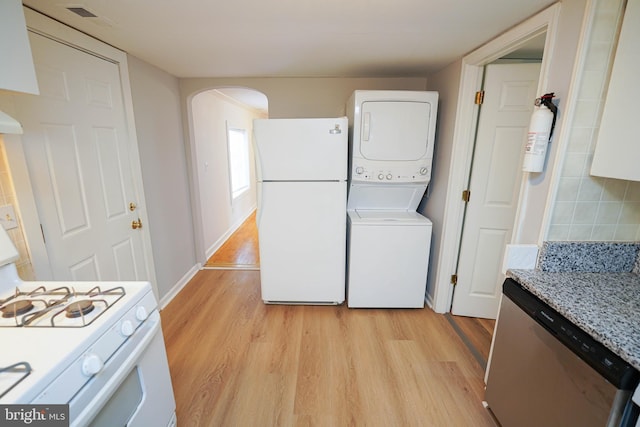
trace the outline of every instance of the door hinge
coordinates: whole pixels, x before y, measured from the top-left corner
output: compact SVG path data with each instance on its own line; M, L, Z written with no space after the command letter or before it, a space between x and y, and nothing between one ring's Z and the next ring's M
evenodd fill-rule
M452 282L453 286L456 286L457 284L457 274L453 274L451 277L451 284Z
M477 91L475 95L475 101L474 101L476 105L480 105L483 104L485 91Z
M466 202L469 202L470 200L470 190L464 190L462 193L462 200Z
M44 242L46 245L46 241L43 228L42 224L40 224L41 232L43 240L43 244Z

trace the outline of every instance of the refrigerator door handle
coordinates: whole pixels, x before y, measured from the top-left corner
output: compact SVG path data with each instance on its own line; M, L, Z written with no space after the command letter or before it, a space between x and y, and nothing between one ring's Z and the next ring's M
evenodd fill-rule
M262 205L262 201L263 183L259 181L257 182L256 183L256 201L257 205L256 214L256 225L258 229L260 228L261 216L262 210L263 212Z
M258 145L256 141L255 133L253 133L253 137L251 141L252 148L254 156L254 160L256 176L256 181L261 182L263 178L262 177L261 157Z
M254 157L254 161L256 177L256 225L259 229L262 209L262 173L260 152L256 140L255 132L252 132L253 136L251 141Z

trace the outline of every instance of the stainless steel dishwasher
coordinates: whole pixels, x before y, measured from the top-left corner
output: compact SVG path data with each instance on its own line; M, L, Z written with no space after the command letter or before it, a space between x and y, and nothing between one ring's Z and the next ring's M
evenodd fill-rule
M495 336L487 380L485 399L489 408L503 427L574 427L635 426L638 419L638 407L631 403L631 395L638 382L639 373L631 366L511 279L507 279L503 286L503 296Z

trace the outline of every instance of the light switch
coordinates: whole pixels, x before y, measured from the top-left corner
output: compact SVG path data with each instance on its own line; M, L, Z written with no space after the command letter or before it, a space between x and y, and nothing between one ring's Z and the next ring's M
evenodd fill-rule
M18 227L15 211L12 205L5 205L0 207L0 222L5 230L13 229Z

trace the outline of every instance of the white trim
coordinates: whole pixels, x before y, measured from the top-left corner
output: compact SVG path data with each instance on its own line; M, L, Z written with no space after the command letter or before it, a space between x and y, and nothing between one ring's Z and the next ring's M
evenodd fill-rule
M68 45L85 52L102 58L115 63L124 63L126 66L126 53L74 29L26 7L23 7L27 26L29 30Z
M551 63L550 58L554 57L555 42L557 34L557 23L560 11L560 5L556 4L554 13L550 18L547 26L541 30L546 31L546 38L540 72L540 80L538 86L538 94L549 93L548 82L548 76ZM521 233L525 226L522 209L527 204L530 186L529 185L530 174L524 172L522 176L521 187L519 193L519 198L515 217L511 243L519 243L521 239ZM556 126L559 126L559 122Z
M162 298L159 302L160 310L164 309L175 297L190 281L202 268L201 264L197 263L171 288Z
M187 124L184 128L186 158L189 182L192 219L193 225L195 254L196 262L203 264L207 262L207 258L204 240L204 225L202 215L202 204L200 196L200 189L197 165L198 164L197 145L195 139L193 112L193 99L199 94L207 90L203 90L187 96L183 111L183 122Z
M433 310L434 310L434 301L430 294L427 293L425 296L425 304L430 308Z
M231 236L251 215L256 209L256 205L252 206L247 215L243 217L238 220L233 224L229 228L218 240L207 249L206 254L207 261L216 251L222 247L222 246Z
M444 215L441 238L441 249L434 286L434 294L432 304L434 311L441 313L449 312L453 294L453 287L450 282L451 275L455 273L464 218L464 204L460 196L468 183L473 153L474 138L478 117L478 108L472 101L476 92L481 89L484 66L546 31L545 51L541 66L541 80L538 85L540 94L545 92L551 55L555 41L557 23L561 4L556 3L496 38L463 58L459 94L457 102L456 121L454 129L453 146ZM519 236L521 225L519 208L518 210L513 236ZM524 190L520 193L519 207L527 197L527 184L523 183ZM527 179L526 173L522 181Z
M146 279L151 282L155 293L159 296L152 250L148 218L144 193L134 116L126 53L64 25L28 8L23 8L28 30L114 63L118 66L122 88L123 101L130 149L131 171L136 187L134 191L137 197L138 213L145 226L141 230L146 273ZM23 148L14 138L4 138L7 143L7 152L11 165L11 172L15 182L23 221L25 237L32 259L32 264L38 280L47 280L52 278L49 258L42 237L39 218L30 180L24 178L29 176Z

